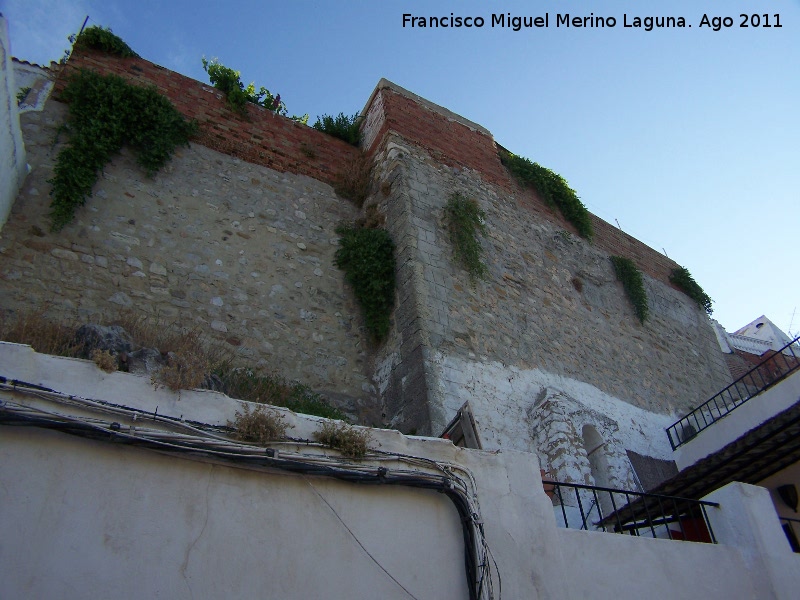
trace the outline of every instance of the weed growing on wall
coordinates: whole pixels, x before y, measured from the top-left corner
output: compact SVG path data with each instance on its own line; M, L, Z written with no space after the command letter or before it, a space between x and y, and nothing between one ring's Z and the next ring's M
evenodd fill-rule
M90 26L82 31L78 36L70 36L70 41L74 42L74 46L88 48L119 56L124 58L129 57L140 57L125 42L111 31L111 29L98 26Z
M575 226L579 234L587 240L591 240L593 233L590 214L578 197L575 191L569 187L565 179L556 173L526 158L501 150L500 155L501 161L506 167L523 185L532 187L547 204L558 208L564 218Z
M115 356L114 356L107 350L94 349L91 358L99 368L108 373L110 373L118 370L118 362Z
M116 75L101 75L88 71L81 71L71 78L62 95L62 99L69 104L69 143L58 154L51 183L51 229L56 232L72 221L76 207L84 204L98 178L98 174L111 157L125 144L133 150L140 166L151 176L169 160L178 145L185 145L196 130L196 124L185 119L164 96L158 93L155 87L141 87L132 85Z
M251 411L249 405L244 405L244 410L235 412L235 418L233 422L228 421L228 426L235 428L235 437L239 440L260 445L264 445L271 441L283 439L288 428L284 415L268 410L263 406L259 406Z
M485 214L476 200L467 198L458 193L454 193L449 199L445 207L445 218L454 256L468 272L473 282L486 276L487 268L483 261L483 249L478 235L486 236Z
M346 416L339 410L331 406L319 395L306 386L299 383L287 383L284 379L277 376L260 373L250 368L234 368L228 360L215 366L214 373L220 380L227 395L240 399L277 406L282 406L299 413L314 415L326 418L345 420Z
M235 398L263 404L286 407L295 412L346 421L346 415L329 404L323 397L306 386L296 382L288 383L284 378L236 365L227 347L206 337L197 330L183 328L175 324L151 320L125 312L113 321L129 334L135 348L152 348L158 350L163 360L161 368L153 374L155 384L162 385L174 390L209 387ZM37 352L74 358L85 358L89 355L99 367L109 371L121 369L127 370L128 358L103 350L87 348L85 339L80 339L75 335L80 326L77 322L57 323L47 317L45 309L15 314L0 310L0 340L31 345Z
M673 270L669 278L671 282L681 289L684 293L697 303L699 307L706 311L709 316L713 313L712 300L699 284L695 281L688 269L680 267Z
M241 81L240 72L223 65L216 59L209 61L203 58L202 63L212 85L224 93L227 101L232 110L243 116L247 114L246 107L248 103L260 106L283 116L288 116L286 105L281 99L280 94L273 95L268 89L262 86L257 91L253 82L246 86ZM292 115L291 119L306 125L309 117L307 114L301 117Z
M623 285L627 296L632 305L637 316L642 324L646 321L649 311L647 297L643 282L642 274L631 259L618 256L610 257L613 264L617 278Z
M354 146L358 146L360 142L360 124L362 117L357 113L349 117L342 112L336 118L329 115L318 116L313 128L326 133L344 141Z
M21 105L25 100L28 94L32 88L30 86L19 89L16 95L17 106Z
M321 443L331 448L339 450L344 456L352 458L363 458L369 449L369 444L371 437L368 431L357 429L344 423L327 422L322 425L321 429L314 433L314 438Z
M334 190L338 195L351 201L361 209L369 193L371 171L369 161L361 152L359 154L347 162L343 170L338 174L334 183Z
M378 341L382 340L388 333L390 325L390 315L394 304L395 272L394 244L388 232L383 229L374 229L344 225L340 225L335 231L341 236L335 256L335 265L345 272L345 279L352 285L355 295L363 310L367 330Z

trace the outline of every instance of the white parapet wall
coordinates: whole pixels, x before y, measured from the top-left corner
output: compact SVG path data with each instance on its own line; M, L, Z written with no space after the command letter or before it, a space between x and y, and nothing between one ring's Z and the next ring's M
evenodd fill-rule
M720 450L783 411L800 402L800 371L797 371L784 380L740 405L702 431L698 435L676 449L673 457L680 471Z
M273 408L286 418L291 439L269 444L272 456L296 465L322 465L371 477L369 483L288 471L258 457L271 457L263 447L240 447L240 454L258 455L257 465L201 450L176 453L170 446L191 438L203 445L230 448L230 434L222 429L244 407L241 402L210 391L172 391L155 385L148 377L102 371L91 361L44 356L25 346L0 342L0 561L4 568L0 596L11 598L212 598L216 597L396 599L470 598L466 569L463 521L449 493L386 482L413 472L434 482L453 481L469 504L474 531L482 531L489 553L479 544L478 565L491 564L491 573L476 569L484 578L479 598L720 598L788 598L800 585L800 561L781 540L769 498L752 487L726 489L712 518L721 544L717 545L559 529L539 475L539 463L535 455L516 451L483 451L458 448L446 440L405 436L396 431L370 430L370 452L364 460L348 459L312 440L324 420ZM52 429L48 423L67 421L71 427ZM218 426L215 431L196 423Z
M7 220L14 202L27 173L26 155L21 133L16 96L16 88L6 19L0 13L0 231Z

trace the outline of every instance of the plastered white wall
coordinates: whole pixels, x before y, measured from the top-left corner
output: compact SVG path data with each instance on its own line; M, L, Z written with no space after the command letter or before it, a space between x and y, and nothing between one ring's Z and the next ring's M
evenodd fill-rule
M1 596L12 598L71 598L75 597L154 598L248 597L275 598L467 598L459 516L444 495L415 489L367 487L324 479L251 470L186 459L35 428L0 427L0 564L4 564ZM789 598L800 585L800 561L771 531L769 540L759 532L778 525L767 491L752 487L728 489L715 515L714 528L721 542L718 546L556 528L552 505L541 486L537 456L509 449L480 451L457 448L445 440L404 436L395 431L373 430L372 448L455 464L473 474L488 546L502 579L502 597L534 599L593 598ZM148 378L121 373L107 374L88 361L41 356L28 347L0 342L0 376L33 383L78 396L117 402L169 415L224 424L240 403L217 393L155 391ZM318 425L319 419L288 413L294 437L309 437ZM19 401L22 394L0 390L0 402ZM303 444L306 453L327 451ZM739 527L740 519L756 526Z
M609 483L627 489L636 489L632 471L625 449L660 459L671 459L672 452L664 429L674 420L674 416L650 412L607 394L589 384L536 369L523 369L487 361L469 361L435 352L433 362L448 418L452 418L465 401L469 401L483 447L487 449L513 449L537 454L544 468L561 481L593 483L588 477L589 463L583 447L582 430L585 425L594 426L603 439L609 463Z
M26 156L20 127L16 96L16 88L11 58L11 51L6 20L0 13L0 231L7 219L18 192L27 173Z
M742 404L702 431L698 435L679 447L674 453L674 458L680 471L730 444L749 431L800 401L800 372L799 370L773 387Z

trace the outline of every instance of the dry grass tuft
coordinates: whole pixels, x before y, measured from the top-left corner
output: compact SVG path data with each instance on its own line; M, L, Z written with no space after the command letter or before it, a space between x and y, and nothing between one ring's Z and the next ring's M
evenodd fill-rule
M256 407L251 413L249 405L245 405L242 412L236 411L236 420L227 424L236 429L235 437L239 440L264 445L269 442L284 438L288 426L285 422L285 416L272 411L268 411L263 405Z
M334 189L337 194L352 201L361 209L369 193L371 168L365 155L360 154L350 161L338 176L334 184Z
M331 448L337 449L345 456L352 458L363 458L369 449L368 445L371 440L370 434L367 430L357 429L344 423L325 422L320 430L314 433L314 438L321 443Z
M118 367L118 359L107 350L94 349L92 353L92 359L99 368L108 373L116 371Z
M300 383L287 381L278 375L256 371L250 368L237 366L234 351L228 346L196 329L187 329L174 323L125 311L107 323L122 327L129 335L135 350L143 348L157 349L155 365L162 364L161 368L153 374L153 384L165 386L174 391L204 387L226 393L230 397L259 403L286 407L296 412L334 419L346 419L344 413L329 404L325 398ZM0 340L30 345L39 353L78 358L90 358L101 368L110 372L125 365L127 358L124 354L118 356L108 351L95 350L76 341L76 332L81 324L74 322L58 324L45 316L46 309L22 313L0 310Z
M57 324L46 317L46 308L42 309L13 315L9 312L0 312L0 339L10 342L30 345L39 353L76 358L82 355L84 345L75 343L75 333L76 327L72 324Z

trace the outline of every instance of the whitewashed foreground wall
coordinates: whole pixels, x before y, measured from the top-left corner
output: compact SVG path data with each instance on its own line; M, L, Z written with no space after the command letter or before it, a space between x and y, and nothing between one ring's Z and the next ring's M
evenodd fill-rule
M27 173L26 156L20 127L15 85L7 23L6 19L0 13L0 231L7 219L20 187Z
M369 599L376 598L469 599L464 569L464 544L459 516L445 495L411 488L349 484L325 478L251 470L163 454L31 427L0 426L0 598L212 598L223 597ZM712 545L557 529L550 502L542 490L536 456L516 451L479 451L456 448L446 440L407 437L393 431L374 430L372 448L388 453L400 453L455 465L473 474L487 541L503 588L496 579L493 598L720 598L789 598L800 585L800 559L790 553L765 490L735 483L721 492L711 518L722 545ZM92 362L39 355L28 347L0 342L1 411L15 403L44 407L44 400L10 389L10 380L24 381L72 395L139 407L143 410L221 425L232 418L239 402L213 392L173 392L154 388L148 378L100 371ZM287 413L291 436L307 439L319 425L320 419ZM312 444L286 450L317 456L333 453ZM365 462L395 468L394 462L374 455ZM60 406L58 410L91 416L85 409Z

